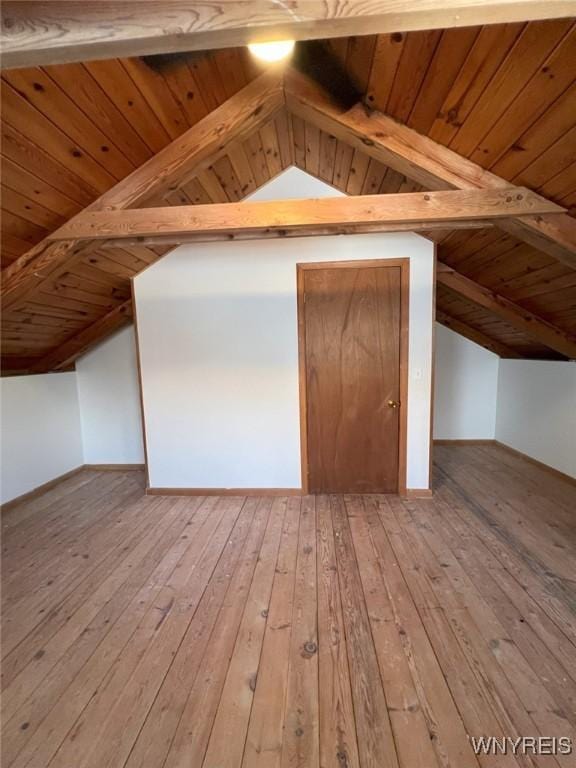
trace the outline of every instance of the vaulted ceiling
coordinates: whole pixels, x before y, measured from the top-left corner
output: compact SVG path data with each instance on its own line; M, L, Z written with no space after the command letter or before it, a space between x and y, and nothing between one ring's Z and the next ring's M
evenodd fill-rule
M2 78L2 266L14 271L18 258L245 87L261 73L244 49L228 49L200 55L109 60L4 71ZM339 39L325 42L357 85L368 111L378 110L517 186L526 186L576 214L576 28L572 20L547 21ZM71 364L78 353L130 319L130 279L171 247L132 245L83 248L67 265L3 311L3 369L5 373L56 369ZM247 135L226 145L214 163L186 176L147 205L185 205L238 201L292 164L351 195L417 191L424 188L359 148L284 108ZM439 261L571 337L576 337L576 268L492 226L485 229L435 231ZM458 290L447 280L439 280L437 296L438 320L504 356L563 359L567 356L527 331L529 324L515 325Z

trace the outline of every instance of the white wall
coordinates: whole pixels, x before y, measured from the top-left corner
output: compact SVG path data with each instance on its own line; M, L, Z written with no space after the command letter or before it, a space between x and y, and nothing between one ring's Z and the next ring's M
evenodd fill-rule
M84 462L90 464L133 464L144 463L144 455L134 327L123 329L77 361L76 366L83 440Z
M402 233L226 243L222 242L182 246L135 278L135 297L137 310L150 481L152 487L245 487L300 488L300 461L296 275L296 264L313 261L409 257L411 270L409 360L408 487L428 488L432 332L433 244L411 233ZM258 192L255 198L279 199L286 196L286 188L297 197L334 196L334 190L293 168Z
M6 502L82 465L83 460L80 421L75 372L66 373L4 378L0 380L1 424L1 502Z
M499 357L491 352L447 328L437 323L436 328L435 352L434 419L434 438L455 440L474 439L495 439Z
M576 477L576 364L569 362L510 360L501 359L499 370L497 420L496 427L496 439L513 448L566 474Z
M1 503L11 500L83 464L144 464L144 455L134 327L129 327L122 330L77 361L76 372L4 378L0 380L1 416Z

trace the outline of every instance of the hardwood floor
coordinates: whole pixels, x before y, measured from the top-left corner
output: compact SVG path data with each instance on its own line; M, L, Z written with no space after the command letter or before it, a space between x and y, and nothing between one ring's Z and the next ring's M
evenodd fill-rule
M138 768L227 768L278 767L369 768L575 767L574 756L474 755L469 736L573 737L576 727L576 488L495 446L441 446L435 450L435 498L404 501L395 496L323 496L298 498L146 497L141 473L84 471L8 512L3 519L2 765L6 768Z

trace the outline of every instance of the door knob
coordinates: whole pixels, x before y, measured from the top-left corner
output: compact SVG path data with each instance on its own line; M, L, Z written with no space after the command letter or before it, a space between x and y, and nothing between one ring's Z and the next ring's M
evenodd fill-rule
M388 403L387 403L390 408L394 409L398 408L399 404L397 401L393 400L389 400Z

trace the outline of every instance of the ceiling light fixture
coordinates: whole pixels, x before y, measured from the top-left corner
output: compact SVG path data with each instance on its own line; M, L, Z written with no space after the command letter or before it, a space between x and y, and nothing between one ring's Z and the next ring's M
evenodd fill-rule
M253 43L248 45L250 52L257 58L266 62L271 63L279 61L286 58L292 53L295 44L294 40L284 40L280 41L276 41L260 43Z

